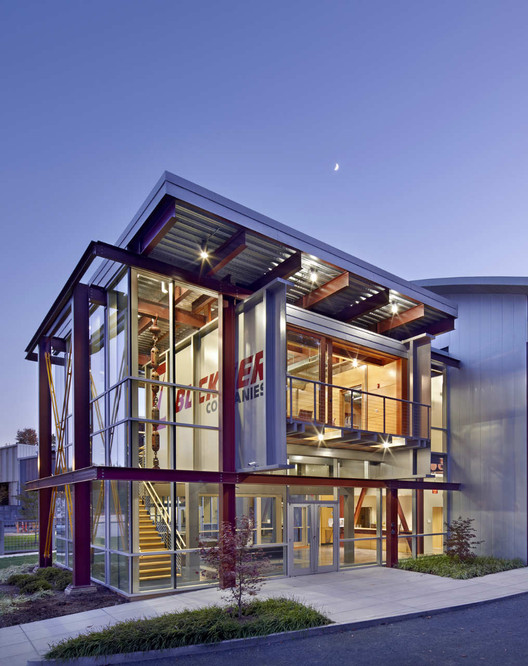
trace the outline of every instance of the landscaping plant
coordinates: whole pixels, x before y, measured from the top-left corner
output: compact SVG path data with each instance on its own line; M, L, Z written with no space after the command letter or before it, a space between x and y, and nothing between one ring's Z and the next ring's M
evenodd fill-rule
M253 536L254 522L252 516L242 516L237 518L236 529L228 521L221 523L218 543L212 547L200 542L201 549L200 553L202 558L212 569L206 569L202 571L204 576L212 580L219 580L221 589L225 590L224 598L234 602L238 610L238 618L242 618L242 610L248 602L248 597L255 596L260 589L264 580L264 576L270 565L269 560L262 552L251 547Z
M472 525L474 518L469 518L463 519L460 515L459 518L454 520L450 524L446 524L448 535L446 541L446 553L449 558L459 561L464 562L473 560L476 556L473 551L473 548L484 542L476 540L476 531Z
M224 608L213 606L163 615L148 619L126 621L98 631L63 640L51 648L45 656L48 659L73 659L84 657L167 649L190 645L215 643L224 640L262 636L280 632L293 631L327 625L332 622L313 608L304 605L292 599L278 598L263 600L254 600L243 609L243 616L247 621L241 622Z

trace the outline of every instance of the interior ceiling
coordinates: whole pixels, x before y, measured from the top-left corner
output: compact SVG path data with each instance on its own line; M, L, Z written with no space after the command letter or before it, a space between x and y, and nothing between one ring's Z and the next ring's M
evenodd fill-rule
M176 202L174 223L150 253L152 258L172 264L198 275L206 275L214 265L216 252L243 228L233 223L181 202ZM296 249L249 230L245 230L244 248L234 252L220 268L214 271L214 278L228 281L234 285L251 289L254 284L285 261L297 253ZM411 321L397 327L390 327L395 307L399 316L417 306L417 302L396 291L390 290L387 303L353 318L350 323L365 329L376 331L381 322L389 322L388 330L378 331L390 337L404 339L445 318L445 314L425 305L423 312ZM299 301L310 293L347 272L310 255L303 254L300 269L286 277L291 284L287 298L289 303L300 305ZM320 300L309 308L313 311L334 318L346 308L377 295L379 299L388 290L353 274L348 274L347 286ZM211 258L205 262L200 256L200 252L205 249Z
M162 282L161 281L141 271L138 276L138 326L139 330L138 343L138 353L143 356L150 356L150 351L153 344L153 337L147 326L152 322L155 311L159 312L157 323L161 330L157 346L161 354L168 349L169 345L168 293L162 292ZM199 318L203 318L205 324L205 308L210 305L210 320L217 318L218 303L216 298L207 299L208 302L204 304L204 296L202 292L190 289L181 289L176 285L175 290L176 309L181 312ZM174 340L175 344L187 338L198 328L183 321L176 321L174 328Z

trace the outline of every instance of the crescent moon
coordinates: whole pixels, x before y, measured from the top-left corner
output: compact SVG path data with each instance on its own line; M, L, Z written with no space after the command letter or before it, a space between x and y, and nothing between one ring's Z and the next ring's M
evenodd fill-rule
M334 171L338 171L339 169L339 165L340 164L336 163L334 169Z

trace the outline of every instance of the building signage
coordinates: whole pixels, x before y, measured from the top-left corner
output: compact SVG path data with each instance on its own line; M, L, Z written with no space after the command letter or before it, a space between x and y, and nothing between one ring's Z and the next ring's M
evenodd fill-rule
M277 279L251 296L237 307L237 327L236 414L237 471L251 471L280 468L286 466L286 305L287 281Z

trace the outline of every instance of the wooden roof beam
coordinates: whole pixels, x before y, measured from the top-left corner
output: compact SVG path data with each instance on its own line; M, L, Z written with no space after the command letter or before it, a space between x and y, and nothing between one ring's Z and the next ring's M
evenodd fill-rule
M142 316L138 321L138 336L140 335L147 330L149 329L152 324L152 318L147 316Z
M191 308L193 313L201 311L209 305L217 301L219 297L213 296L209 296L205 294L197 298L192 304Z
M372 312L389 304L390 298L390 293L388 289L385 289L357 303L348 306L344 308L333 317L341 321L350 322L358 317Z
M287 279L302 269L302 252L296 252L259 278L249 286L250 290L255 291L263 287L272 281L277 278Z
M382 333L393 330L400 327L413 322L423 317L425 312L425 308L424 304L420 304L399 314L394 314L389 318L378 323L376 329L378 333Z
M174 301L174 305L178 304L188 296L191 292L192 291L188 288L181 287L176 285L175 290Z
M241 229L225 242L212 254L209 266L206 271L206 276L211 277L223 268L244 250L247 248L246 235L246 231Z
M434 336L437 335L454 330L455 326L455 318L450 316L439 320L425 324L417 329L412 331L412 337L414 337L426 333ZM395 338L402 340L410 336L406 331L396 332ZM459 361L458 365L455 367L459 367Z
M350 286L350 275L348 272L344 272L317 288L313 290L296 301L295 305L305 309L309 309L326 299L342 291Z

